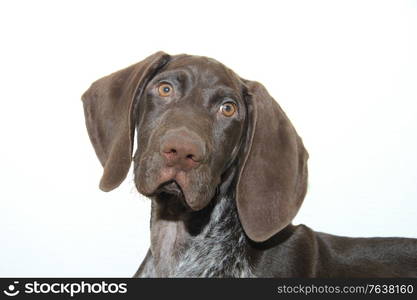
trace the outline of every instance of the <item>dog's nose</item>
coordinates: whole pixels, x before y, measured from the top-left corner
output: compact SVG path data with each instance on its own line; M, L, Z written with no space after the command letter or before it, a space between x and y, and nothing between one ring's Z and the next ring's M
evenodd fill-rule
M160 154L165 158L167 166L171 167L175 166L180 168L185 171L192 169L198 166L203 159L205 150L204 142L202 140L197 134L186 129L182 129L178 130L171 130L167 132L161 140Z

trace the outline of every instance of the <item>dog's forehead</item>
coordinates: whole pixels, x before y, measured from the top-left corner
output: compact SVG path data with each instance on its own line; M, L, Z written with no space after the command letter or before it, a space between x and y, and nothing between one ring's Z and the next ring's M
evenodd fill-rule
M199 82L204 85L209 86L217 85L219 84L235 88L237 87L237 82L236 75L229 69L221 63L214 59L207 57L202 56L182 55L177 55L168 65L166 70L175 71L186 71L186 73L193 77L194 80Z

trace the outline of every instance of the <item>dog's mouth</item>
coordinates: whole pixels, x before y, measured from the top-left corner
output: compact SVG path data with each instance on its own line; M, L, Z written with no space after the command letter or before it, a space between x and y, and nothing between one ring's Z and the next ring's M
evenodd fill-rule
M185 172L172 167L151 168L150 172L146 167L147 161L143 161L140 169L135 170L135 181L138 191L143 195L154 199L159 203L176 203L194 211L197 211L203 208L209 203L213 196L214 190L209 187L218 183L211 179L209 174L201 172Z
M157 196L162 194L166 194L180 198L184 199L184 194L182 189L178 183L174 180L170 180L159 185L159 187L155 190L154 194Z
M159 185L153 194L155 200L163 206L160 207L163 207L161 211L165 218L169 218L174 216L178 216L187 211L191 211L191 209L187 203L182 189L180 185L174 180L170 180Z

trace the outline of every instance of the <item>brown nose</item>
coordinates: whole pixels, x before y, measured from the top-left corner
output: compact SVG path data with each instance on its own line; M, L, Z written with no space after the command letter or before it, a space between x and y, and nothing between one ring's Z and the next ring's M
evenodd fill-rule
M165 159L167 166L172 167L178 167L183 170L187 171L198 166L204 158L205 146L203 140L195 133L184 128L180 128L182 129L170 130L162 137L160 152Z

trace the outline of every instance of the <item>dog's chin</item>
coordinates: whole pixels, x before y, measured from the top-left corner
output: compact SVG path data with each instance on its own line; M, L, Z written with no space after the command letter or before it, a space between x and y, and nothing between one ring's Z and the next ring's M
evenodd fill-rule
M158 201L158 202L163 203L170 202L170 203L174 202L178 205L179 205L188 210L190 209L187 204L183 191L179 184L174 180L170 180L170 181L160 184L157 188L152 194L151 197Z
M183 191L180 186L175 180L171 180L162 184L158 187L154 193L156 195L166 194L172 197L175 197L182 200L185 200Z
M180 206L184 209L188 211L198 211L204 208L210 202L207 194L201 195L192 190L184 190L182 186L175 180L170 180L160 184L153 192L144 195L154 199L161 204L166 204Z

